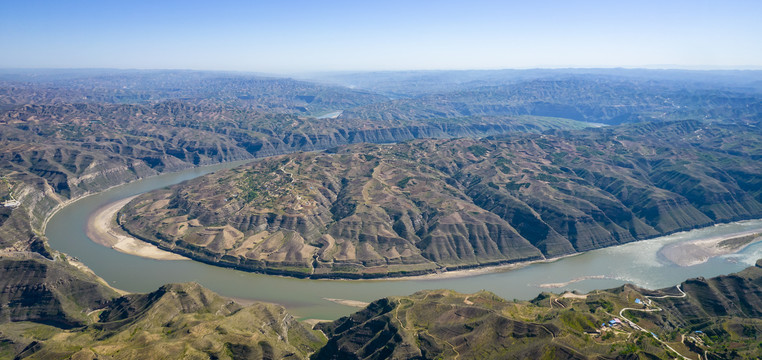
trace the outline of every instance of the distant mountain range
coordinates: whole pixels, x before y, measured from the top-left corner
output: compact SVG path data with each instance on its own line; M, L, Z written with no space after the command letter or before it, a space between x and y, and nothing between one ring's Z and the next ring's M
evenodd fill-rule
M437 93L457 92L480 87L517 84L539 80L549 80L553 81L575 79L600 80L655 84L675 88L692 89L709 89L759 93L762 89L762 70L672 70L665 67L661 69L586 68L543 69L468 70L462 71L440 70L356 72L343 72L304 74L296 78L369 91L386 95L393 98L409 98Z

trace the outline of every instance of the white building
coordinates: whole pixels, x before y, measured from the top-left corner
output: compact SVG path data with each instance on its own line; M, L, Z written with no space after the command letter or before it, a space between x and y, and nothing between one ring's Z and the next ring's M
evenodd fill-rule
M12 199L10 200L5 201L1 204L5 207L14 208L20 206L20 202L18 200Z

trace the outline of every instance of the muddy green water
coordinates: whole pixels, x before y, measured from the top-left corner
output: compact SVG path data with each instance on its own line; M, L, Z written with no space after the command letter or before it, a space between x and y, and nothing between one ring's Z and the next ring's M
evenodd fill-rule
M131 292L150 292L167 283L195 281L225 296L278 303L286 306L291 313L304 318L333 319L352 313L358 309L331 302L327 298L369 301L388 296L410 294L420 290L445 288L467 293L485 289L507 299L531 299L543 291L561 292L565 290L587 291L615 287L628 282L648 288L660 288L674 285L688 278L700 276L709 277L738 271L753 264L762 254L762 243L753 244L739 253L714 258L703 264L687 267L679 267L659 257L656 252L663 246L677 242L711 237L762 228L762 220L745 221L711 227L589 252L548 263L533 264L519 269L455 278L363 281L305 280L256 274L212 266L193 261L158 261L125 254L97 244L87 238L85 228L88 217L101 206L126 197L171 185L220 169L245 163L237 162L192 169L146 179L118 187L77 201L59 211L48 223L46 233L52 247L80 260L113 286ZM585 279L552 289L540 287L541 284L570 282L575 279Z

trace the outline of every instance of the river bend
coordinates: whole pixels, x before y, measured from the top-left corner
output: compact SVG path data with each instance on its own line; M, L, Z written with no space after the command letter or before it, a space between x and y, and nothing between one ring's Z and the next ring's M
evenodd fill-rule
M46 234L52 247L78 259L114 287L132 292L150 292L167 283L195 281L222 295L240 299L264 301L282 304L293 314L302 318L333 319L352 313L358 309L326 299L345 299L365 302L392 295L407 295L420 290L445 288L467 293L485 289L507 299L531 299L543 291L561 292L565 290L585 291L615 287L628 282L651 289L675 285L688 278L700 276L708 277L735 272L752 265L762 256L762 243L753 244L738 253L713 258L705 263L681 268L659 257L658 252L663 246L679 242L718 236L762 228L762 220L753 220L721 225L589 252L551 262L533 264L517 269L469 276L402 280L307 280L250 273L213 266L194 261L167 261L147 259L122 253L100 245L88 239L85 230L88 217L102 206L127 197L175 184L219 169L228 168L245 163L240 161L191 169L180 172L160 175L117 187L79 200L63 208L51 218L47 225Z

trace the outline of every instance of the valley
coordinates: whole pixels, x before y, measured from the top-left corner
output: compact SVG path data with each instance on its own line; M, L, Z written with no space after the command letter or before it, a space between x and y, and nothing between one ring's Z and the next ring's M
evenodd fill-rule
M136 358L159 354L202 358L381 358L391 356L429 358L502 358L509 353L560 358L643 356L661 358L701 354L717 357L757 356L758 244L752 243L738 253L715 256L704 263L680 268L657 255L664 245L757 230L761 212L758 73L693 73L623 70L577 72L564 70L383 74L346 74L317 82L218 72L131 70L0 71L0 198L4 205L0 210L0 357L39 358ZM161 261L130 256L90 242L83 228L90 214L102 205L139 194L118 213L119 224L132 235L198 261ZM633 298L652 299L660 311L632 311ZM299 278L369 279L427 274L431 277L402 280L344 281ZM638 325L607 330L599 324L618 316ZM480 273L479 269L499 265L515 267L513 271ZM458 271L477 271L478 277L436 277ZM685 298L669 297L671 285L681 282ZM577 289L581 292L537 295L549 283L555 291ZM301 319L338 319L313 328ZM370 85L363 88L334 85L345 81Z
M739 233L762 231L762 221L756 220L735 222L675 234L668 236L590 251L550 261L541 261L529 264L521 262L492 267L462 269L415 277L365 280L310 280L253 273L191 261L156 261L133 256L105 247L90 240L84 226L95 212L105 203L166 186L200 174L191 169L178 173L161 175L114 188L78 201L57 213L48 224L47 237L52 247L78 259L92 269L109 283L129 292L149 292L169 282L197 282L219 294L247 302L260 301L283 304L291 314L303 319L331 319L350 314L357 309L331 301L325 298L368 302L390 295L404 296L421 290L446 288L465 293L486 289L503 298L529 300L544 291L558 292L575 290L584 291L614 287L629 283L648 288L666 287L695 276L711 277L738 271L754 264L757 258L762 256L762 243L753 243L738 253L708 259L705 263L682 268L661 257L660 250L673 245L733 236ZM551 284L563 284L564 286L546 287ZM622 258L632 259L622 263Z

